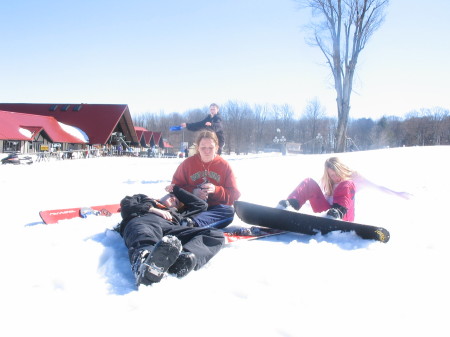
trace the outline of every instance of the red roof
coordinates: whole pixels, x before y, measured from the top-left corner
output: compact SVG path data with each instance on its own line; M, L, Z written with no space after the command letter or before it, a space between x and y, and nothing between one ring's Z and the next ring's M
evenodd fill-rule
M143 135L145 140L145 144L149 145L151 142L152 137L153 139L153 132L149 131L144 131Z
M142 136L144 132L143 130L139 130L135 127L137 137L139 141L141 141Z
M149 131L146 129L142 127L134 127L138 136L138 138L143 146L151 146L158 145L158 146L163 148L172 147L169 143L163 141L162 136L162 132L155 132Z
M0 117L1 121L0 126L0 139L7 140L31 140L31 138L24 135L19 131L20 126L17 122L11 115L12 113L0 110Z
M37 126L39 127L29 126L23 126L24 129L26 129L32 133L32 137L30 137L34 139L43 129L43 127Z
M149 131L146 129L142 127L134 127L136 131L137 136L139 141L142 146L149 146L151 143L153 132Z
M106 144L110 136L118 126L130 142L138 143L138 139L133 124L129 110L127 105L107 104L39 104L17 103L0 103L0 110L12 111L30 114L54 117L58 121L79 128L87 134L90 144Z
M2 122L0 125L0 138L7 140L25 140L30 141L44 129L52 142L75 143L83 144L85 141L74 136L64 131L56 119L48 116L43 116L5 111L0 110L0 115ZM26 136L20 132L20 128L25 129L31 132L31 137Z
M160 144L161 136L161 132L153 132L153 137L155 144L156 145Z

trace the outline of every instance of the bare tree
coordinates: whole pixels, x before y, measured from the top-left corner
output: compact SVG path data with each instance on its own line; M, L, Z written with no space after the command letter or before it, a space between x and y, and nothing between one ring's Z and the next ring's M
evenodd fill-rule
M255 116L254 125L253 136L254 150L257 151L262 150L264 147L264 136L265 126L267 118L267 115L265 111L265 107L264 107L260 105L255 105L254 110L254 118Z
M335 138L338 122L336 117L327 117L322 107L317 99L313 99L306 106L301 116L295 118L291 108L287 105L256 105L252 108L248 103L242 102L230 101L220 106L224 126L227 152L244 153L271 149L275 149L274 136L284 136L288 142L294 142L301 143L304 153L330 152L336 149ZM364 119L355 120L349 119L348 128L348 135L360 150L373 149L385 147L411 146L450 145L450 110L440 107L418 109L412 111L403 118L392 116L385 116L378 120ZM176 148L181 148L182 142L194 143L195 133L185 130L178 132L170 132L169 127L185 121L201 120L208 112L208 106L181 113L175 113L167 114L162 111L158 113L149 113L133 116L134 125L144 127L148 130L162 133L163 137Z
M311 132L310 136L310 140L316 138L318 130L319 124L319 120L323 118L325 115L325 108L322 107L320 102L317 97L314 98L308 101L306 108L305 108L303 116L310 126L310 128L309 128Z
M432 123L433 128L432 129L433 145L441 145L441 140L445 134L446 130L448 132L447 126L445 122L449 116L449 111L441 107L435 107L431 109L430 108L428 114L430 119Z
M372 132L375 127L375 123L372 119L362 118L361 119L355 120L349 122L348 133L350 137L357 145L360 150L364 150L369 149L373 141L371 137Z
M242 103L235 101L229 101L222 106L221 110L224 111L225 132L227 145L226 146L228 152L234 151L237 153L248 153L251 141L251 134L249 125L249 121L252 117L252 112L248 105L249 104Z
M312 9L312 15L319 19L311 24L312 36L309 43L320 48L331 70L337 95L338 125L336 133L336 152L345 152L346 136L350 107L350 98L352 90L354 76L359 55L374 32L379 28L385 17L384 10L388 6L389 0L293 0L300 3L301 7Z

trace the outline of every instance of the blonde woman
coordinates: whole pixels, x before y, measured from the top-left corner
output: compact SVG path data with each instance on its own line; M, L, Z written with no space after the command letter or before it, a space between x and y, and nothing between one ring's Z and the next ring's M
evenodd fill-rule
M353 178L357 176L357 173L349 168L336 157L331 157L325 161L324 172L321 182L322 189L317 182L310 178L303 180L285 200L281 200L277 207L284 209L290 206L298 211L306 201L310 202L313 211L317 213L327 211L327 215L331 217L348 221L353 221L355 213L355 194L356 190Z

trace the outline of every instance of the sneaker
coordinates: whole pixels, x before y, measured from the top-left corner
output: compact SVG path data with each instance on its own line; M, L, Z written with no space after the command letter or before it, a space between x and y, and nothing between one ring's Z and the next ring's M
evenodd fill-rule
M177 276L175 277L181 278L185 276L195 268L197 259L196 258L195 254L194 254L190 252L182 252L179 256L175 263L169 268L168 272Z
M154 249L151 252L145 251L140 252L136 261L136 267L133 263L137 286L141 284L148 285L159 282L170 267L174 264L181 252L182 246L178 238L169 235L165 237L155 245Z

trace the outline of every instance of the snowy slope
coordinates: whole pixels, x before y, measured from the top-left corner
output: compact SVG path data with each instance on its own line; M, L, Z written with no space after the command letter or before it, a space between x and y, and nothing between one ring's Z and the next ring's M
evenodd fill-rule
M141 335L148 336L352 336L408 335L449 336L450 330L446 321L450 299L448 267L450 227L447 215L449 184L446 161L450 154L450 146L392 149L342 154L343 160L373 182L397 191L406 191L414 196L408 200L370 188L357 192L356 221L385 227L391 232L391 240L387 244L363 240L350 233L309 236L289 234L256 241L234 244L224 249L202 269L180 280L170 277L151 287L135 288L125 247L120 237L110 230L120 219L120 215L63 221L55 225L42 225L38 214L40 210L119 202L126 194L143 193L156 197L162 196L180 159L128 158L101 158L82 160L43 162L27 166L0 166L0 204L2 208L1 264L3 271L0 286L2 321L0 332L2 336L22 336L28 334L47 336L78 336L82 334L105 336ZM266 154L249 156L225 156L234 168L242 195L241 200L273 206L290 192L305 177L320 178L324 161L329 155L295 155Z

